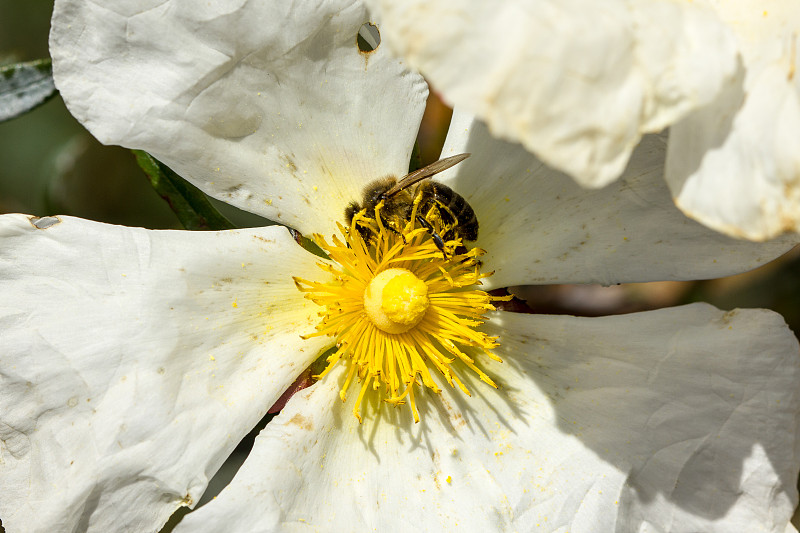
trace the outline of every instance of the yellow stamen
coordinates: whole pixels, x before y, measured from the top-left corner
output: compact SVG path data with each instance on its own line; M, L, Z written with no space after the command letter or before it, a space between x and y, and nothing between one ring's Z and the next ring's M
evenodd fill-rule
M498 345L497 339L475 329L487 319L482 314L495 308L490 302L500 299L480 290L468 288L492 273L480 273L480 264L476 258L484 253L479 248L465 251L458 238L445 243L446 256L437 248L427 229L416 227L415 216L402 228L388 228L380 218L380 204L372 217L363 212L356 214L350 228L339 227L345 242L334 236L331 245L320 235L314 235L315 242L339 265L319 264L332 278L327 282L317 282L294 278L298 289L324 309L315 333L305 336L329 336L336 339L336 348L327 358L327 366L320 376L326 375L336 363L343 361L350 366L339 396L343 401L353 380L361 382L353 413L361 422L360 408L367 394L379 394L385 402L395 405L409 403L415 421L419 421L415 386L424 386L436 393L440 392L436 376L469 395L469 390L455 373L461 367L472 372L489 385L496 388L494 381L479 368L473 356L478 351L486 353L491 359L501 361L491 350ZM444 234L436 216L429 217L435 229ZM370 237L365 243L362 233L369 233Z

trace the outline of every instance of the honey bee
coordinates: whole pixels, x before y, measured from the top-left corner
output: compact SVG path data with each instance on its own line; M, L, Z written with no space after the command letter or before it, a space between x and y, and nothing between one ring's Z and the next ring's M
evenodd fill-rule
M428 178L453 166L467 158L470 154L465 153L443 159L410 173L400 179L390 176L372 182L365 187L361 204L353 201L346 207L345 216L348 224L352 224L353 217L364 208L366 217L374 219L376 206L383 201L380 213L382 225L401 235L400 231L412 217L414 202L418 202L417 213L414 220L429 232L436 246L446 257L445 242L459 237L464 241L476 241L478 234L478 221L473 209L465 199L449 187ZM437 210L444 231L440 235L425 217L433 210ZM374 236L367 228L358 227L365 242L369 242Z

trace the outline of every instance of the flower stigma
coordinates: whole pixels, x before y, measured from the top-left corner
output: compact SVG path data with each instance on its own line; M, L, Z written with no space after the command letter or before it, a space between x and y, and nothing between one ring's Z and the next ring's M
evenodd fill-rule
M402 268L391 268L381 272L370 281L364 292L364 308L367 315L376 327L387 333L396 334L403 333L413 328L423 319L430 304L427 285L410 271Z
M319 266L333 276L327 283L294 278L297 288L323 309L315 332L302 338L329 336L336 339L335 348L327 358L327 365L318 377L323 378L339 361L350 366L339 395L343 402L353 381L360 382L360 391L352 413L361 422L360 406L369 390L393 406L409 403L415 422L419 422L415 386L423 385L438 394L441 390L432 376L437 374L469 396L470 392L455 372L465 367L490 386L497 388L493 380L479 368L466 351L481 350L494 360L502 362L492 351L498 344L497 339L477 330L486 320L482 313L495 309L491 302L511 298L493 296L472 287L493 273L480 273L481 263L476 259L485 252L477 247L466 251L459 236L444 243L445 253L437 247L429 231L416 222L417 199L414 203L412 215L402 228L387 227L386 219L381 217L382 202L375 207L374 219L364 210L355 214L349 228L338 225L344 240L334 235L330 244L320 235L314 234L314 240L336 264L319 262ZM449 234L433 207L425 216L426 221L441 235Z

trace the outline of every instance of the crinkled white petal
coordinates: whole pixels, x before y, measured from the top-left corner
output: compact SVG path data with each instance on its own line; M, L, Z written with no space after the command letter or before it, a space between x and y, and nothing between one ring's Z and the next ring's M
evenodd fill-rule
M714 1L715 8L735 32L741 52L739 76L710 104L687 117L672 128L666 176L677 205L690 216L715 229L737 237L763 241L786 231L800 232L800 78L796 74L799 54L800 4L790 0L765 3L752 0Z
M471 157L436 177L465 197L474 209L479 223L479 235L476 245L488 251L482 259L485 269L497 272L483 282L489 287L552 283L613 283L713 278L745 271L774 259L800 241L800 236L786 236L767 243L750 243L719 234L686 217L674 205L663 179L666 139L656 135L646 136L635 151L625 172L620 180L600 190L583 189L567 176L548 167L518 144L493 139L483 123L457 111L454 115L442 157L464 152L471 153Z
M360 197L364 183L390 174L405 175L428 89L420 76L411 73L382 46L370 53L359 52L355 38L362 24L370 20L365 8L355 0L269 2L166 0L113 0L97 2L58 0L55 4L50 41L56 84L69 109L101 142L146 150L203 190L224 201L308 232L332 233L348 202Z
M314 326L318 308L295 289L291 275L320 276L315 257L298 246L283 228L214 232L152 231L101 224L68 217L38 219L22 215L0 216L0 347L0 518L7 532L157 531L178 506L195 504L219 465L293 380L316 356L324 340L302 341L299 336Z
M262 431L251 454L231 484L212 503L185 517L177 532L330 531L532 531L581 533L654 531L676 533L784 532L797 499L798 425L800 358L797 341L778 314L763 310L741 310L725 313L705 304L601 319L495 313L487 329L501 336L503 364L480 358L484 368L501 383L499 391L470 379L471 399L446 387L440 396L428 392L418 399L422 421L415 426L405 405L398 410L382 405L379 419L369 416L361 426L336 396L343 369L292 398L284 412Z
M735 73L736 41L704 0L694 2L597 0L415 0L399 2L392 0L366 0L381 21L386 43L422 72L448 102L480 116L495 136L520 142L550 165L575 177L583 186L604 186L621 174L642 133L659 131L692 110L710 102Z

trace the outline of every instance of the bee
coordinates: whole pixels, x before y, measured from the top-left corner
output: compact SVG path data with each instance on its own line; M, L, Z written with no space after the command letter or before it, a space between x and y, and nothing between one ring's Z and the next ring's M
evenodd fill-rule
M361 204L353 201L346 207L345 216L348 224L352 224L353 217L364 208L366 210L365 217L374 219L376 206L383 201L380 215L383 225L402 236L401 230L412 217L414 202L418 202L417 213L414 220L429 232L436 246L446 257L445 242L459 237L464 241L476 241L478 234L478 221L473 209L465 199L449 187L428 178L453 166L467 158L470 154L465 153L443 159L410 173L400 179L390 176L371 182L365 187ZM444 228L440 235L425 217L432 210L436 210ZM359 230L366 243L374 237L368 229L360 227Z

